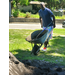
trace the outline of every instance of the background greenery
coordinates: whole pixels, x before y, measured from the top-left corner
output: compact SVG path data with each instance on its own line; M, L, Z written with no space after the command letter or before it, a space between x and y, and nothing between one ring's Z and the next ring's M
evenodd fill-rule
M59 63L65 65L65 29L56 29L56 27L53 31L53 39L51 39L49 43L50 45L51 46L47 48L47 52L42 52L40 49L40 53L36 56L32 55L34 54L31 55L31 52L32 48L31 43L28 42L24 39L33 32L36 30L32 30L18 29L9 29L9 51L13 53L20 61L27 59L31 59L32 61L32 59L43 60L48 61L54 63Z
M65 0L17 0L13 0L12 4L13 8L16 4L16 7L19 2L20 4L21 5L25 6L29 5L29 2L31 1L35 1L46 2L47 3L47 7L51 9L55 9L53 8L57 9L62 8L60 7L65 8Z
M13 9L12 12L14 17L27 18L39 18L39 14L38 13L36 14L31 14L31 12L25 12L27 13L22 12L17 9ZM65 19L65 15L61 16L55 16L55 19Z
M31 10L26 11L22 9L20 12L18 9L18 3L23 6L28 6L30 1L37 1L46 2L48 4L45 6L49 8L53 11L51 12L56 12L54 14L58 12L54 11L55 10L61 9L62 7L62 9L65 8L65 0L13 0L11 3L11 7L13 12L12 13L13 16L16 17L23 17L30 18L28 17L33 18L38 18L40 16L37 15L39 8L37 7L33 7L37 9ZM61 16L58 14L57 13L56 19L65 19L65 18L64 14L63 16ZM65 13L65 9L64 12L62 13ZM30 13L25 13L28 12ZM31 16L30 14L31 12ZM34 6L34 5L33 4L33 6ZM59 15L59 16L58 17L58 15Z

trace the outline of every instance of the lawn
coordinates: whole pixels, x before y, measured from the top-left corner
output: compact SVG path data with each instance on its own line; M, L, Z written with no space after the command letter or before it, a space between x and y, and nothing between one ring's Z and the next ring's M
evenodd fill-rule
M34 31L36 30L32 30L20 29L9 29L9 51L13 53L16 57L18 59L21 61L22 60L29 59L33 60L31 59L43 60L48 61L53 63L57 63L65 65L65 29L56 29L56 27L53 31L53 39L51 39L49 43L50 45L51 46L47 48L47 52L42 52L40 49L40 53L36 56L32 55L34 54L31 55L31 52L32 48L31 43L28 42L24 39Z

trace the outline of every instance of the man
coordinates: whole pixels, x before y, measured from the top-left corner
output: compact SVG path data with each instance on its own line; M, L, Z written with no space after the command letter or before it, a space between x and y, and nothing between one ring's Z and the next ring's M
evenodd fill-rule
M49 33L51 32L52 33L53 28L55 28L55 18L51 10L45 7L45 4L42 2L40 5L41 6L41 9L39 10L39 16L40 16L41 27L43 27L43 29L46 28L46 30L48 30ZM48 44L49 40L52 37L52 34L49 35L48 39L47 39L47 41L45 41L45 43L44 43L44 48L43 48L43 51L46 51L47 50L47 44ZM49 25L48 28L47 25ZM50 23L51 23L51 24ZM50 25L49 25L50 24ZM46 27L47 27L47 28Z

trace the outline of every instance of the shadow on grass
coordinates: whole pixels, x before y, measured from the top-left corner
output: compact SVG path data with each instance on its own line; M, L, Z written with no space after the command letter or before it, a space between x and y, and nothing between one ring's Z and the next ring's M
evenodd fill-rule
M49 61L54 63L58 63L58 62L65 65L65 37L59 36L54 36L52 40L50 40L51 46L49 47L48 48L47 52L42 52L40 49L40 53L36 56L30 53L32 52L28 49L23 50L21 49L13 50L18 53L14 54L17 59L21 61L27 59L33 59L42 60ZM13 52L13 51L12 50L12 52Z
M51 39L51 45L52 43L51 47L48 48L51 49L47 52L51 51L49 52L52 53L56 52L60 54L65 54L65 37L59 36L55 36L54 36L52 41Z
M17 53L13 55L20 61L26 59L26 57L30 57L31 54L31 50L30 52L29 49L24 50L20 49L15 49L17 50L11 51L13 53L15 51Z

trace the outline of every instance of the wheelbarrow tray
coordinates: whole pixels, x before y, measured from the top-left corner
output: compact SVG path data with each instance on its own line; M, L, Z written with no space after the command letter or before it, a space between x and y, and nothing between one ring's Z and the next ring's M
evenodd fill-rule
M31 33L31 35L30 35L26 38L26 40L31 43L35 43L35 44L43 44L46 40L48 36L47 36L48 35L48 30L44 30L38 37L37 36L42 30L38 30L33 32L33 33ZM36 37L37 37L37 38Z

